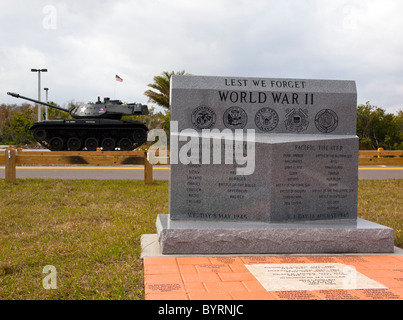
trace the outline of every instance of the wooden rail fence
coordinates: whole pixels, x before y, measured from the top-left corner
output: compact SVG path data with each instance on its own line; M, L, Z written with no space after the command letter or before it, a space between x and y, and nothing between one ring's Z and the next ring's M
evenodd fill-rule
M70 152L62 151L58 152L38 151L24 151L21 149L8 148L2 156L0 153L0 163L5 163L5 180L12 183L16 181L16 166L20 166L28 164L51 164L55 165L68 164L78 164L95 165L99 166L104 165L144 165L144 180L145 184L151 184L153 180L153 169L151 164L148 160L146 151L92 151Z
M403 150L389 151L382 149L384 148L380 148L376 151L365 151L359 150L359 165L363 166L364 165L378 165L399 166L403 166Z
M144 180L145 184L150 184L153 180L153 168L148 159L146 151L88 151L68 152L62 151L58 152L38 151L24 151L21 149L7 148L4 154L0 154L0 164L5 163L5 181L14 183L16 179L16 166L20 166L28 164L72 164L103 165L144 165ZM376 151L359 151L359 166L370 165L378 165L403 166L403 151L388 151L381 148Z

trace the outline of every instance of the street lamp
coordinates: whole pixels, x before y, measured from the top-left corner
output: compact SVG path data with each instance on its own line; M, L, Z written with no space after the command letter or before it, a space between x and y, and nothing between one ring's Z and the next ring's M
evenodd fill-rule
M45 120L48 120L48 106L45 106L45 111L46 109L45 114ZM49 88L44 88L44 89L46 93L46 101L44 102L48 103L48 92Z
M49 70L45 69L31 69L31 72L38 72L38 101L41 101L41 88L40 90L41 84L41 72L46 72ZM41 108L39 104L38 107L38 121L42 120L41 119L41 114L40 116L41 110Z

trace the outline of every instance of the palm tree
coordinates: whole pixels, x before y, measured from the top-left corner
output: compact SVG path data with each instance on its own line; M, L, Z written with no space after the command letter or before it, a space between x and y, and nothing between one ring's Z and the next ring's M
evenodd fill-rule
M170 89L170 79L172 75L186 75L185 70L175 73L174 71L170 72L165 71L159 76L154 76L154 83L147 85L154 90L148 90L143 93L149 98L148 102L154 103L167 109L169 109L169 103L170 97L169 99Z

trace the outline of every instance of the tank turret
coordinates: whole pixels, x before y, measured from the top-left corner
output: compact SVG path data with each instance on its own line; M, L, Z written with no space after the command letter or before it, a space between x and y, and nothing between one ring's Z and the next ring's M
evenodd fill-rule
M119 100L110 100L110 98L105 98L102 103L99 96L97 102L93 103L82 104L74 107L69 110L30 98L22 96L16 93L7 92L7 94L12 96L16 98L20 98L63 111L69 112L72 118L77 119L99 118L110 119L121 119L125 115L148 115L148 107L145 105L134 103L123 103Z
M123 150L133 150L146 142L148 129L144 123L136 121L125 121L121 120L122 116L137 115L148 115L148 106L136 103L124 103L119 100L111 100L105 97L102 102L98 96L98 102L82 104L74 107L69 110L14 93L8 92L7 94L12 96L30 101L69 113L73 119L53 120L47 120L36 122L30 129L36 141L52 151L68 150L66 151L91 150L95 150L99 147L106 151Z

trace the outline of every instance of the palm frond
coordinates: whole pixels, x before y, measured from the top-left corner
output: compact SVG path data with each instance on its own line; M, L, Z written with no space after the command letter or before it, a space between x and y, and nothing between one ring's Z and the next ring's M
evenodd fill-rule
M184 75L187 73L183 70L175 73L174 71L169 72L165 71L160 75L153 77L154 83L148 84L148 87L152 89L143 92L148 98L148 102L154 103L165 108L169 109L170 91L170 79L172 75Z

